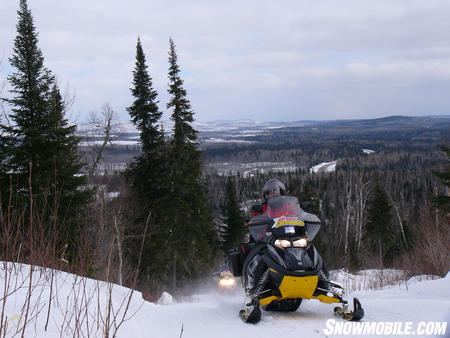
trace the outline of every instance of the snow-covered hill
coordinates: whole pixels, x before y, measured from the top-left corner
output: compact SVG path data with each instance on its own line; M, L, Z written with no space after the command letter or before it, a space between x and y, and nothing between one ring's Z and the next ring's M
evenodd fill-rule
M116 337L182 337L187 338L218 337L234 338L243 337L325 337L324 331L336 323L349 323L332 316L333 306L313 301L304 301L299 310L293 313L275 313L263 312L262 321L256 325L245 324L238 317L238 312L242 305L243 293L239 287L228 293L219 292L213 288L200 287L197 294L181 301L162 305L144 301L138 291L131 294L130 290L113 284L82 278L62 272L36 268L33 272L32 281L32 293L29 304L28 322L24 337L88 337L99 337L104 335L107 326L111 337L116 330ZM414 330L421 321L448 322L450 318L450 276L442 279L430 280L416 278L377 290L371 290L363 287L349 295L348 299L357 295L366 311L365 322L380 322L384 321L404 323L412 322L411 326ZM0 308L4 305L3 322L7 324L7 337L21 336L27 305L30 266L8 264L7 273L2 263L0 274L1 295ZM359 281L381 278L380 273L372 270L359 276L347 275L342 271L334 273L335 279L352 280L351 285L363 285Z

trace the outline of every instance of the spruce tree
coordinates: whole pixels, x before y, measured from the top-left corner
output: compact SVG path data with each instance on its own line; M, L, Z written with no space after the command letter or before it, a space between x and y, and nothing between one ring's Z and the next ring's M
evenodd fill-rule
M131 106L127 108L133 123L134 123L140 132L140 137L142 153L130 166L127 174L132 184L135 194L146 202L146 206L151 207L151 203L161 197L163 192L163 186L162 177L164 177L164 135L162 130L159 125L162 113L159 111L157 97L157 93L153 88L152 80L149 74L145 56L140 39L138 38L136 49L136 59L135 68L133 71L133 86L131 90L134 100Z
M390 262L393 257L389 255L395 251L397 246L398 234L394 226L392 217L393 217L392 205L390 203L386 192L381 185L379 181L377 181L369 203L367 211L366 234L366 244L373 255L378 256L379 260L379 263L386 264Z
M320 199L317 194L317 193L309 183L305 183L302 191L297 194L300 203L304 203L304 206L307 212L313 213L319 217L321 217L320 212Z
M131 186L134 199L140 204L139 213L134 216L134 227L126 230L129 239L126 243L130 260L137 263L142 238L149 213L151 213L153 239L145 240L141 260L141 277L149 274L150 270L155 271L155 258L161 253L161 249L155 244L159 241L155 237L158 233L158 216L160 212L160 199L165 195L165 179L166 175L165 154L166 149L163 130L159 126L160 119L162 114L158 108L157 93L153 88L152 80L149 74L145 56L140 39L138 38L136 49L136 60L133 72L133 85L131 92L134 98L132 105L127 108L133 122L140 132L141 149L142 153L129 166L126 172L126 177Z
M56 249L68 243L73 249L75 242L76 224L80 223L76 219L92 195L92 191L79 189L84 182L84 177L78 175L83 165L78 154L78 146L79 138L74 135L76 126L70 126L64 117L65 107L53 75L44 65L44 59L38 45L38 36L26 0L20 0L18 15L17 34L14 45L13 55L9 60L15 71L8 78L11 88L12 98L5 100L11 106L13 126L2 127L4 133L10 136L5 150L8 157L6 165L9 173L12 177L13 189L17 194L18 207L29 211L29 197L31 191L34 203L33 207L38 212L45 231L52 229L52 235L59 245Z
M28 8L26 0L20 0L18 14L17 35L14 42L13 55L9 60L12 66L16 71L8 77L13 97L5 101L11 105L12 113L10 117L15 124L11 127L5 127L6 133L10 134L16 142L16 146L9 148L10 164L10 170L16 173L14 182L17 189L24 188L28 191L27 182L29 174L29 168L31 163L34 183L47 177L42 169L48 159L42 155L42 151L46 145L46 125L49 114L48 109L48 100L52 85L54 81L54 77L48 69L43 66L44 59L41 51L38 47L38 35L34 26L31 12Z
M450 211L450 166L448 166L448 162L450 158L450 148L444 146L440 146L441 150L446 153L447 158L446 159L447 165L442 172L433 171L433 175L439 180L440 180L444 187L445 191L444 193L437 194L437 196L433 197L433 204L439 209L443 211L443 215L448 215Z
M237 200L235 187L232 178L228 177L226 185L226 198L225 217L224 223L227 225L222 229L223 235L223 250L227 253L231 249L239 245L243 240L246 233L246 230L244 226L244 219Z
M174 288L185 280L193 278L206 270L211 262L212 244L214 231L205 192L202 183L201 151L198 149L197 132L192 126L193 118L193 112L181 79L174 42L170 38L169 61L169 87L168 91L171 97L167 107L172 110L171 118L174 122L173 133L170 148L169 192L166 197L165 206L169 213L165 219L165 237L170 238L169 244L172 260L170 275L172 287Z
M50 161L47 168L50 177L47 203L49 206L49 213L53 219L58 219L62 222L59 234L61 242L74 241L77 237L78 225L85 207L92 197L93 191L89 189L81 188L86 182L86 177L80 174L85 164L82 160L78 149L78 145L81 138L75 135L76 129L76 125L70 125L68 121L65 117L65 105L56 83L54 83L51 90L48 100L48 110L46 148L47 156Z
M138 38L136 49L136 57L135 68L133 71L133 87L131 90L134 100L131 106L127 108L133 122L137 127L140 132L142 151L145 154L157 152L163 138L163 134L159 127L159 124L162 113L159 111L157 97L157 93L153 88L152 80L148 72L148 68L146 64L146 59L140 38Z

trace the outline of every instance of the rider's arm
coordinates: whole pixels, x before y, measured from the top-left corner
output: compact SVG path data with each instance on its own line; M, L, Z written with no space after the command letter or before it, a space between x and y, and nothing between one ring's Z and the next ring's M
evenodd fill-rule
M260 204L252 206L251 210L252 212L252 217L255 216L263 214L265 212L267 208L267 204L265 203L261 204L263 205Z

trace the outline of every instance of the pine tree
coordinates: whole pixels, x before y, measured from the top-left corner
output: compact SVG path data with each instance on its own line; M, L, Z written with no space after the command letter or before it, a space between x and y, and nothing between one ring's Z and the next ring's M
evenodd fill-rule
M197 137L197 131L192 127L193 115L189 101L186 96L186 91L183 87L183 81L180 76L180 69L177 63L177 56L174 43L170 38L169 63L169 87L168 92L172 96L166 107L173 110L171 118L174 122L173 133L170 150L170 169L168 177L169 192L165 201L165 207L168 213L164 221L166 233L165 237L170 238L168 247L173 260L170 273L172 289L185 280L193 278L206 270L209 266L211 259L213 237L214 231L201 176L201 153L198 148Z
M169 87L168 92L172 96L166 108L173 110L171 118L174 122L173 133L173 138L171 142L171 154L172 164L171 168L172 174L171 188L179 198L184 198L184 195L191 195L190 191L184 189L197 188L201 174L201 162L200 158L201 154L198 149L197 132L192 126L193 118L193 112L189 101L186 96L186 91L183 87L183 81L180 76L180 69L177 63L177 56L172 38L170 39L169 62ZM185 182L193 182L195 184L185 184Z
M134 216L135 227L127 229L127 250L131 261L137 262L142 238L149 213L151 212L152 228L153 237L146 240L143 249L141 272L141 277L148 276L150 270L156 271L155 262L157 257L163 251L155 244L159 242L155 237L159 235L158 226L160 211L160 199L165 195L166 161L165 153L166 149L163 130L159 126L160 119L162 114L158 108L157 93L153 88L152 80L149 74L145 56L140 39L138 38L136 49L136 60L133 72L133 87L130 89L135 101L127 109L133 122L140 132L141 147L142 151L141 155L130 164L126 172L126 177L131 186L134 199L139 202L140 212Z
M433 175L442 182L443 186L444 184L445 193L441 193L433 198L433 202L435 206L443 211L443 215L448 215L450 212L450 166L447 165L443 172L439 172L433 171ZM446 153L447 159L447 164L450 158L450 149L445 146L440 146L441 150Z
M390 203L386 192L381 185L377 180L369 204L367 213L366 232L366 242L370 251L379 258L379 262L383 264L389 263L393 257L389 255L397 248L398 233L394 226L392 218L393 216L392 206Z
M317 197L317 193L309 183L305 183L302 191L297 194L300 203L304 204L305 209L307 209L306 211L314 214L318 216L319 217L321 217L320 212L320 200L318 196Z
M12 127L2 127L3 131L10 136L6 149L8 159L6 166L12 178L13 190L17 193L19 206L27 210L30 190L33 195L34 206L39 213L46 232L56 227L56 232L51 233L61 246L65 243L76 244L75 231L76 219L92 195L92 191L79 189L84 182L84 177L78 175L83 165L78 154L78 146L79 138L74 135L76 126L70 126L64 118L65 108L54 77L48 69L44 67L44 59L38 45L38 36L26 0L21 0L19 5L17 31L13 52L10 62L15 71L8 78L11 88L12 98L5 100L10 104L12 112L10 118L14 122ZM31 176L31 186L28 180Z
M162 113L158 110L157 92L153 89L152 80L147 70L146 59L140 39L138 38L136 49L136 59L135 68L133 72L133 87L131 91L134 98L133 104L127 108L133 122L137 127L140 132L140 136L142 153L129 168L127 175L131 181L134 191L138 198L143 198L147 207L151 207L152 202L161 197L163 193L163 183L161 181L165 174L164 155L165 146L163 130L159 126Z
M177 63L177 54L176 54L174 42L170 39L169 61L170 65L169 70L169 87L168 91L171 96L171 100L167 105L167 109L174 109L171 118L174 122L174 130L173 143L176 150L183 147L192 148L191 150L196 150L197 132L192 126L193 118L193 112L189 101L186 96L187 96L186 90L183 87L183 81L180 76L180 69Z
M48 183L49 191L48 189L49 196L47 202L49 206L49 212L53 219L64 218L64 223L61 227L59 235L63 242L72 241L76 238L81 214L84 208L91 199L93 191L89 189L80 189L86 182L86 177L80 174L85 164L83 163L78 150L78 145L81 138L75 135L76 129L76 125L70 125L68 121L65 117L65 106L59 90L54 82L48 100L48 110L46 148L47 156L49 160L47 169L52 180Z
M133 122L139 129L142 149L142 152L146 154L156 152L163 139L163 134L159 127L159 124L162 113L158 109L157 93L153 88L152 80L148 72L148 68L146 64L146 59L140 38L138 38L136 49L136 59L135 68L133 71L133 88L131 88L132 95L135 99L132 105L127 108Z
M236 196L236 192L233 180L229 176L226 185L226 200L225 215L226 217L224 221L226 225L223 229L223 250L227 253L231 249L242 243L243 240L246 233L246 230L244 226L244 219L241 210L240 210Z
M15 96L7 101L12 107L12 113L11 118L15 126L4 128L16 142L15 146L8 149L8 155L12 157L9 165L11 170L16 173L14 182L18 188L25 188L28 192L27 185L30 162L32 165L33 181L36 182L47 177L41 169L47 160L41 153L46 144L46 123L48 116L48 99L54 78L50 71L43 64L44 59L41 51L38 47L38 35L34 26L31 12L28 8L26 0L21 0L18 12L17 37L16 35L13 51L13 56L9 59L12 66L16 71L7 78L12 88L10 92Z

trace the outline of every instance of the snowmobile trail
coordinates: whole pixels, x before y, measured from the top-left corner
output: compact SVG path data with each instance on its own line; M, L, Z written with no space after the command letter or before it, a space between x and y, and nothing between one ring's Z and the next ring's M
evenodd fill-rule
M324 337L321 329L325 327L325 322L332 314L332 307L312 306L314 302L305 302L305 306L302 305L298 311L293 313L285 313L263 312L262 320L256 325L243 323L239 318L238 312L242 305L245 294L241 291L227 294L210 293L195 296L191 302L180 303L165 306L153 305L152 315L146 319L141 318L141 313L137 314L133 322L143 321L148 323L150 330L146 331L134 332L136 337L179 337L183 326L183 338L238 337L256 337L267 338L282 335L291 336L302 335ZM151 323L156 324L153 328ZM142 314L146 312L141 310Z
M337 322L347 322L333 315L333 305L324 304L314 300L304 300L299 309L295 312L288 313L270 312L262 311L262 319L257 325L245 323L239 318L238 313L243 304L244 292L236 289L228 293L210 292L194 296L190 301L165 306L150 304L144 304L143 311L139 312L133 320L133 324L139 323L140 329L133 332L133 337L179 337L183 326L182 338L204 338L257 337L261 338L286 337L325 337L326 324L329 319L333 319ZM350 298L354 296L359 297L366 311L366 315L361 322L414 322L414 326L421 321L450 321L450 276L442 279L426 281L417 281L409 283L409 285L391 286L381 290L360 291L346 296ZM144 326L148 326L148 330L142 330ZM130 323L125 323L128 328Z

